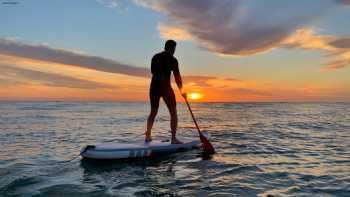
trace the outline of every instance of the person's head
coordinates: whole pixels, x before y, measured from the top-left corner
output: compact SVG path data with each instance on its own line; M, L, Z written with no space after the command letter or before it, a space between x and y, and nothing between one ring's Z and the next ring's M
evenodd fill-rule
M165 51L166 51L172 54L173 55L175 51L176 46L176 42L173 40L167 40L165 44L165 48L164 46Z

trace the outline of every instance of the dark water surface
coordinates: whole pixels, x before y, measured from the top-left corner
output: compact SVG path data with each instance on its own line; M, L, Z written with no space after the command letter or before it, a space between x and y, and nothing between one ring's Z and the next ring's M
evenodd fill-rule
M200 126L211 133L211 139L218 152L212 158L203 159L197 150L176 154L153 160L144 160L120 163L99 164L82 161L80 157L68 162L64 162L76 157L84 145L110 141L127 141L134 138L144 131L149 107L147 103L77 103L55 102L0 102L0 196L174 196L346 196L350 196L350 104L338 103L227 103L193 104L194 112L198 119ZM184 104L179 104L179 135L188 136L197 135L190 116ZM169 117L163 104L153 131L153 136L168 137Z

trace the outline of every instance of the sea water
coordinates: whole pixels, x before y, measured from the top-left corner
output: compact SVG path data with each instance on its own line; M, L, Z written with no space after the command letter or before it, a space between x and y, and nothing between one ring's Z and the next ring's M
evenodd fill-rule
M0 196L176 196L350 196L350 104L344 103L192 103L193 110L201 128L211 134L210 140L218 152L210 158L201 157L200 150L179 153L149 160L145 159L128 162L93 163L84 161L79 155L80 150L84 145L102 142L126 142L140 137L145 130L145 123L149 110L149 103L102 102L98 103L86 102L0 102ZM198 136L186 105L178 103L179 125L178 136ZM153 130L153 138L169 138L169 116L167 110L162 103Z

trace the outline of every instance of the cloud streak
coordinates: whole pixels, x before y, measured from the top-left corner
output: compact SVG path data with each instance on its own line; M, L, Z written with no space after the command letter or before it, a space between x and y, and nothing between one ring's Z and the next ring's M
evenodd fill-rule
M69 50L53 48L46 45L36 45L20 42L15 40L3 39L0 38L0 55L4 55L31 59L37 61L43 61L62 64L75 67L84 68L111 73L120 74L136 77L150 77L150 73L149 69L120 63L116 61L105 58L74 52ZM35 78L36 74L44 79L44 81L48 81L50 77L52 81L56 80L58 84L63 84L68 87L68 83L64 83L63 76L55 75L37 71L30 72L30 70L23 71L18 68L16 72L20 73L23 77ZM213 76L197 76L184 76L184 82L192 82L202 86L209 86L209 80L220 79ZM89 82L79 80L75 78L70 78L67 76L66 80L76 84L71 86L81 86L82 88L86 88ZM91 87L103 87L106 85L98 84L92 82ZM55 85L57 83L53 82L51 83ZM43 84L51 84L46 82ZM237 80L232 78L231 80Z
M148 69L125 64L112 60L101 57L82 54L67 50L61 49L52 48L45 45L34 45L6 39L0 39L0 54L13 56L51 62L69 65L78 67L91 69L99 71L128 75L139 77L146 77L150 75Z
M1 63L0 68L1 72L1 76L0 80L6 85L24 85L29 83L30 84L38 84L47 86L58 87L72 88L87 89L116 89L117 86L92 81L63 75L44 72L38 71L22 68L12 66L2 65Z

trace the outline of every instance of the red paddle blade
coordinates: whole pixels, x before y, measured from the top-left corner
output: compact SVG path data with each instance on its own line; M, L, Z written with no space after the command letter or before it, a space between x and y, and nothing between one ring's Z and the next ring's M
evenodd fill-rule
M215 153L215 149L214 148L207 138L201 133L200 134L200 139L202 143L203 153L207 155L210 155Z

